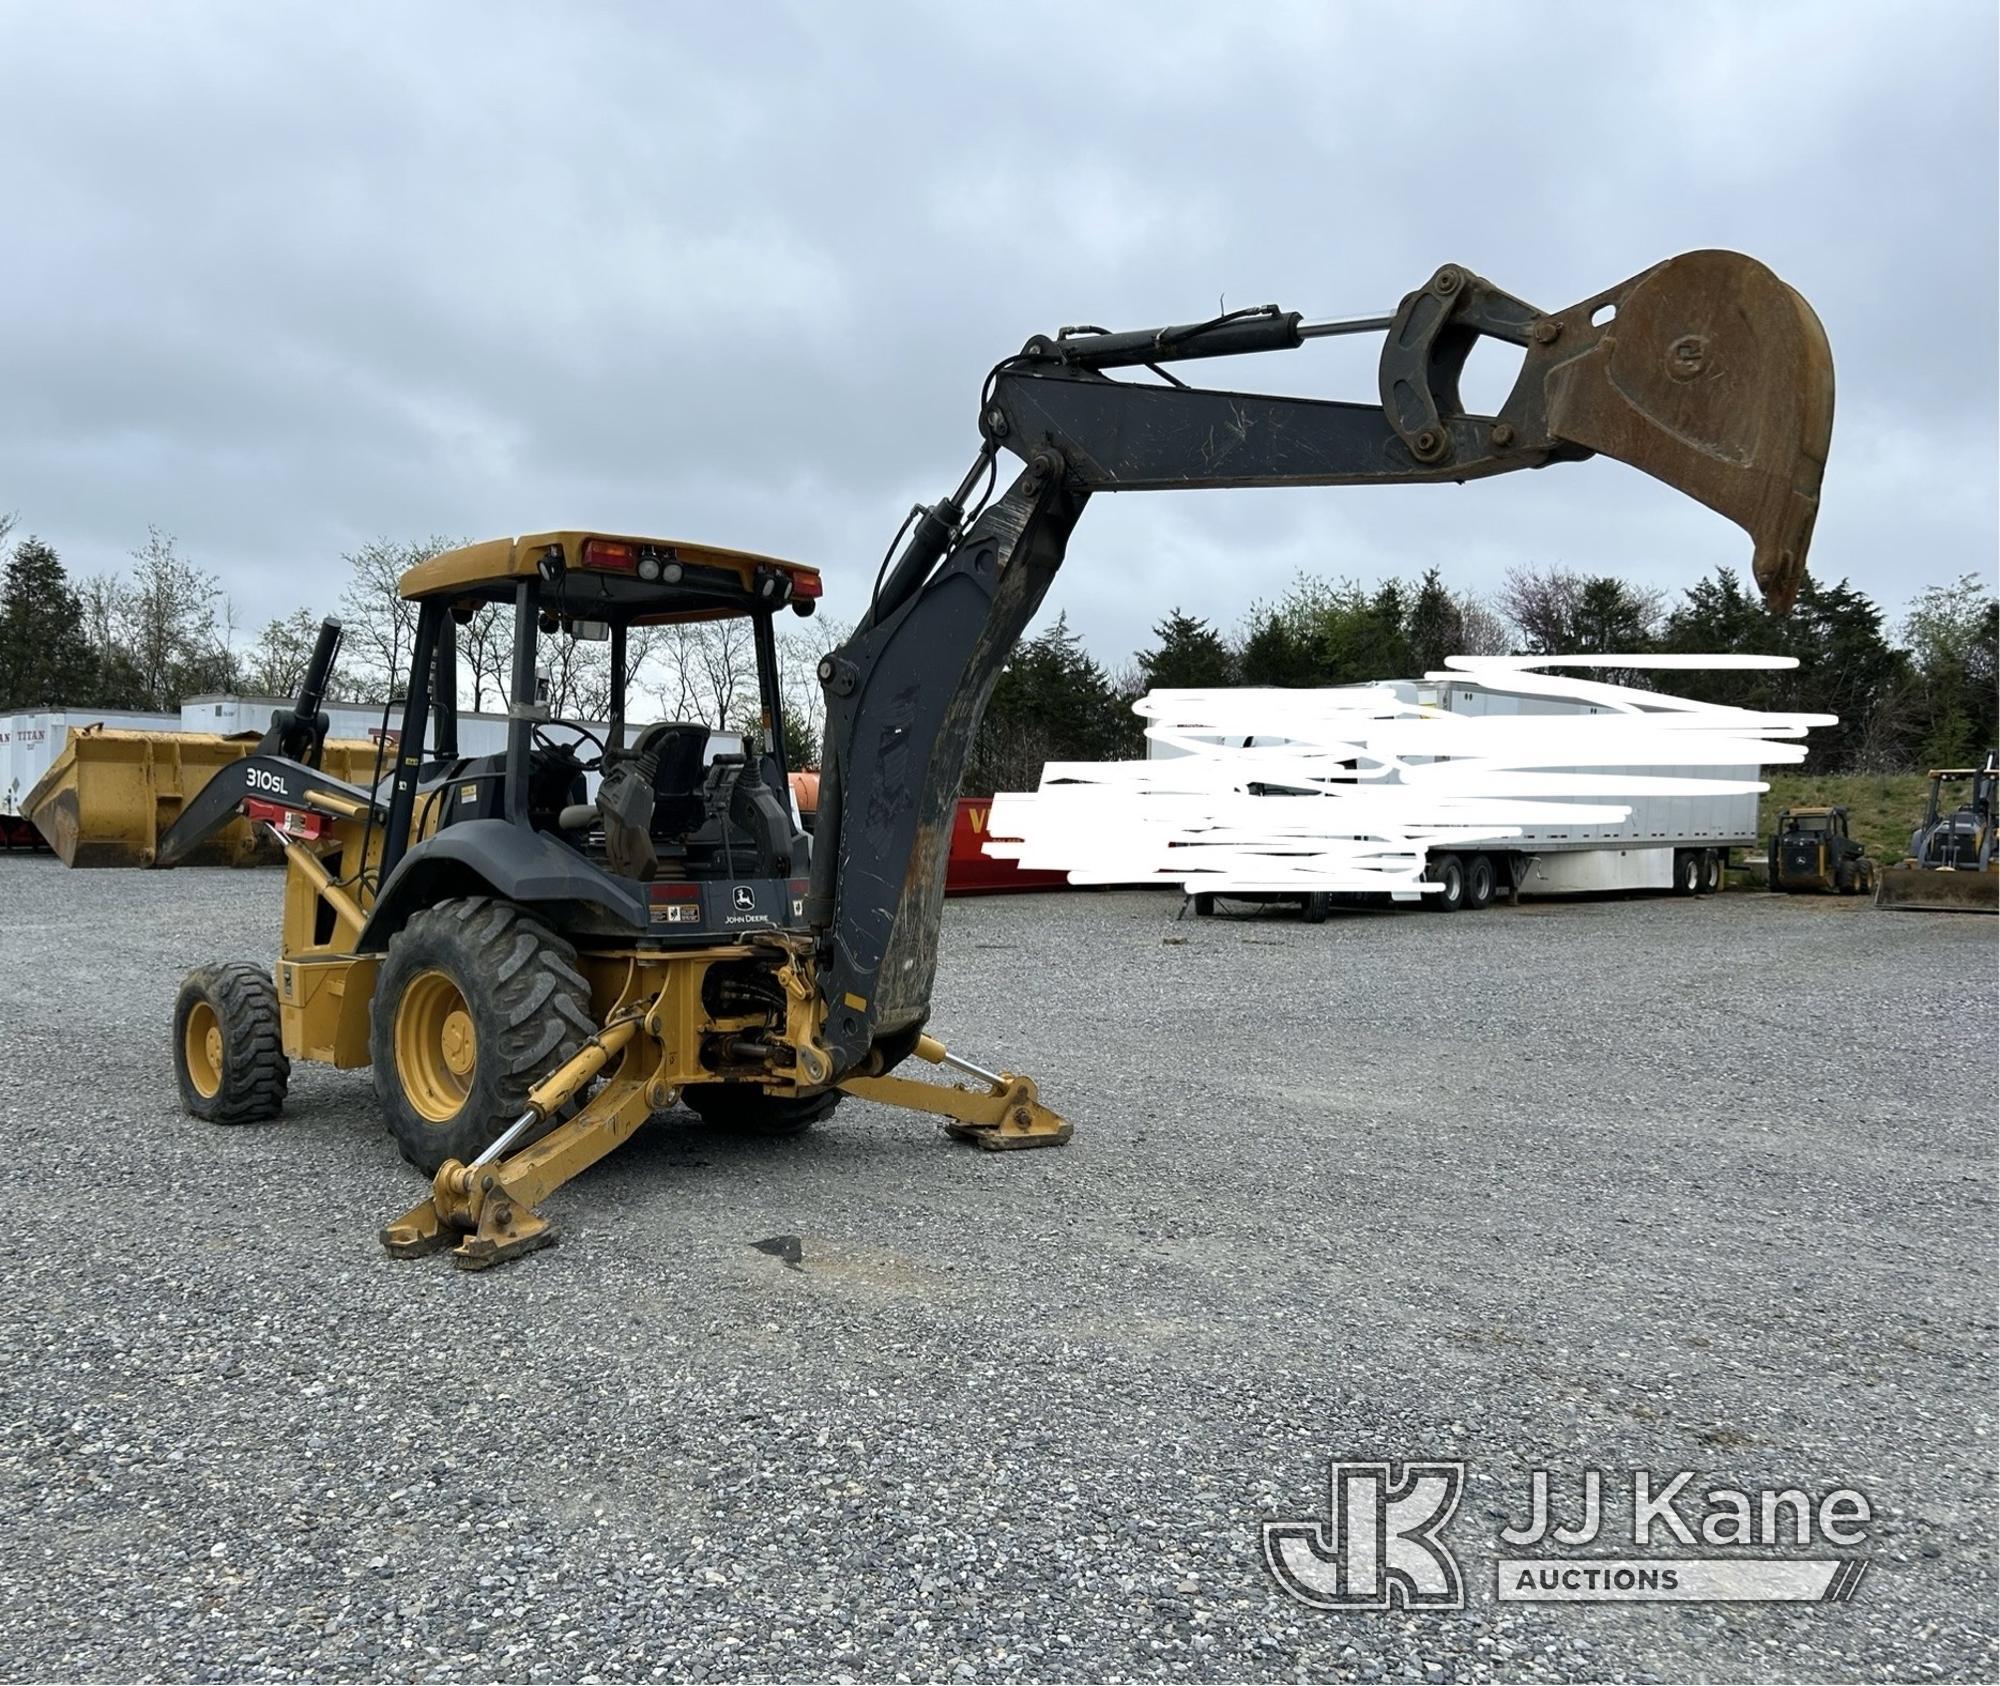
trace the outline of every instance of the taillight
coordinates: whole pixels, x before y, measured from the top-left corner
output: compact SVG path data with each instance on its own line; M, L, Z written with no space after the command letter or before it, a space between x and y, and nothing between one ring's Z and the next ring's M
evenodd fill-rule
M584 568L603 571L635 572L638 564L638 547L617 541L593 538L585 540L582 549L582 564Z
M797 598L820 598L823 593L822 579L817 572L795 572L792 576L792 595Z

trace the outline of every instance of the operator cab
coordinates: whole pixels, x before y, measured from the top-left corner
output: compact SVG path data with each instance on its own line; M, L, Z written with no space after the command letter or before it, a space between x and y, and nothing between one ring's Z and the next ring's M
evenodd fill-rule
M679 541L567 532L474 544L441 554L405 572L399 594L421 607L402 742L425 746L399 766L387 823L383 892L400 871L435 870L474 847L568 886L587 927L595 911L604 935L687 941L799 923L810 848L790 795L773 621L780 611L813 614L822 588L818 570L764 556ZM746 621L739 650L719 655L754 668L757 706L750 721L700 717L699 705L682 706L689 718L647 719L634 679L654 630ZM461 758L457 748L458 664L463 636L492 605L510 610L508 744L503 753ZM590 673L586 705L578 700L577 674Z

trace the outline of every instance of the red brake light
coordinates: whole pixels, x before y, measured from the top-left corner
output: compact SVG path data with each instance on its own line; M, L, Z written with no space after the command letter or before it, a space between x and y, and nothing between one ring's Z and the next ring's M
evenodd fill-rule
M638 558L637 547L620 542L593 538L585 541L582 547L582 564L584 568L606 571L632 572L636 570Z
M795 572L792 576L792 596L796 598L818 598L822 596L823 588L820 575L815 572Z

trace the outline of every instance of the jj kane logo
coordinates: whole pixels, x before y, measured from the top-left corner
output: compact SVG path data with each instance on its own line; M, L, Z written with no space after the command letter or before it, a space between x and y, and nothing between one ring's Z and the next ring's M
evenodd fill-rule
M1462 1462L1418 1462L1403 1464L1399 1476L1388 1462L1330 1462L1330 1520L1272 1520L1263 1524L1264 1559L1281 1587L1294 1598L1313 1607L1332 1610L1385 1610L1397 1602L1407 1609L1458 1609L1465 1603L1464 1583L1456 1558L1437 1536L1457 1508L1464 1480Z
M1531 1471L1523 1519L1499 1528L1494 1558L1495 1596L1501 1602L1843 1602L1853 1598L1867 1571L1866 1558L1831 1554L1863 1545L1873 1507L1859 1490L1841 1486L1817 1498L1799 1487L1697 1487L1694 1471L1663 1478L1641 1469L1616 1478L1594 1469L1583 1472L1573 1505L1557 1501L1548 1470ZM1327 1518L1273 1519L1262 1524L1264 1560L1281 1590L1300 1602L1323 1610L1451 1610L1465 1605L1465 1582L1458 1558L1442 1534L1458 1509L1466 1478L1463 1462L1330 1462ZM1607 1537L1607 1517L1629 1518L1630 1556ZM1623 1486L1622 1497L1607 1506L1607 1489ZM1603 1541L1614 1550L1572 1554Z

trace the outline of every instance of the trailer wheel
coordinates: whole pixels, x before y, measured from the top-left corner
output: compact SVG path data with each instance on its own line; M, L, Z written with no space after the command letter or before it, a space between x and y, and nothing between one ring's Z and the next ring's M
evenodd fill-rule
M1674 865L1674 894L1682 896L1693 896L1700 893L1702 877L1700 860L1697 852L1684 850L1676 853Z
M1495 893L1496 876L1491 857L1482 854L1468 857L1465 862L1465 906L1471 910L1481 910L1490 905Z
M431 1175L448 1159L469 1162L525 1111L530 1087L577 1053L596 1029L587 982L576 969L574 949L518 905L489 897L450 898L418 913L391 941L371 1005L371 1055L376 1093L390 1133L409 1162Z
M1313 892L1307 894L1301 901L1301 920L1309 924L1321 924L1327 922L1332 906L1332 894L1325 892Z
M266 1120L282 1112L291 1068L283 1050L277 995L269 971L250 962L220 962L194 969L184 980L175 1003L173 1048L175 1071L183 1107L192 1117L229 1126Z
M680 1099L707 1123L753 1135L779 1137L799 1134L832 1114L843 1097L836 1088L805 1097L772 1095L749 1083L707 1083L686 1086Z
M1196 893L1193 897L1193 910L1197 917L1212 917L1215 913L1216 897L1214 893Z
M1699 852L1700 881L1698 894L1711 895L1718 892L1721 886L1723 872L1720 852L1712 849L1706 849Z
M1426 898L1426 903L1442 911L1459 911L1466 903L1466 878L1465 867L1459 856L1452 852L1433 856L1425 874L1430 881L1441 887L1436 897Z

